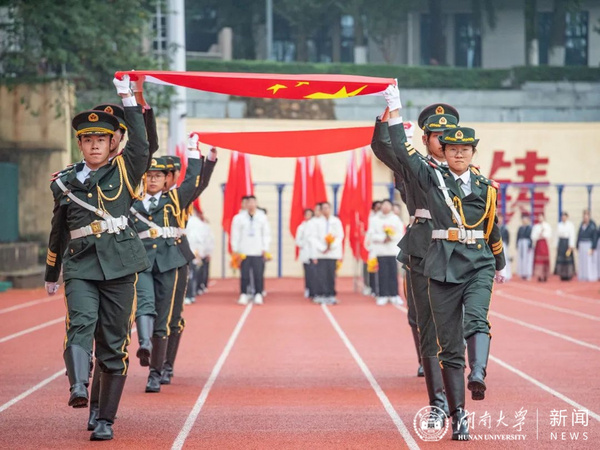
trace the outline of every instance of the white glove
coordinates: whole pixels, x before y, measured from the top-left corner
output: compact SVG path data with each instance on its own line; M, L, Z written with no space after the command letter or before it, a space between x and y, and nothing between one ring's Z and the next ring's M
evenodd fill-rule
M116 78L113 79L113 83L116 88L117 92L119 95L124 94L130 94L130 80L129 75L125 74L122 80L120 80Z
M216 161L217 157L217 149L214 147L212 147L209 152L207 156L207 159L211 161Z
M494 281L499 284L504 284L502 283L506 282L506 268L503 268L503 269L495 272Z
M59 285L58 283L54 282L45 282L45 288L49 296L50 295L54 295L58 291Z
M198 145L199 137L197 134L193 133L194 134L190 134L189 139L188 137L187 149L193 151L199 150L198 149Z
M133 92L143 92L143 85L145 80L145 76L139 75L137 80L133 82Z
M388 105L390 111L398 110L402 108L399 91L397 86L390 84L383 93L383 95Z

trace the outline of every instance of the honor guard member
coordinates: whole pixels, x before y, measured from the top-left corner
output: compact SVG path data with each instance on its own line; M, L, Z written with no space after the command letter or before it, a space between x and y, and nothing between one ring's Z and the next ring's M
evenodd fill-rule
M421 364L418 375L424 375L430 405L440 409L449 416L447 400L444 391L442 376L438 358L438 343L428 294L429 279L424 273L426 255L430 244L433 227L428 204L427 192L420 187L413 174L400 163L391 146L388 127L388 114L384 114L383 120L376 122L374 138L374 152L395 174L396 183L400 182L403 187L410 216L410 225L399 245L400 250L399 259L408 269L406 280L406 294L409 313L408 316ZM424 132L422 139L428 154L427 158L439 165L445 165L445 156L442 151L438 138L444 130L456 128L459 116L457 110L450 105L439 103L427 107L419 114L418 125ZM444 418L440 413L438 420L443 423Z
M464 377L465 355L464 342L466 338L471 372L468 378L468 388L472 393L472 400L483 400L486 388L485 380L490 341L490 325L487 318L494 280L504 282L502 270L505 266L503 246L496 218L497 183L475 174L469 169L478 141L472 128L458 127L445 130L440 139L448 164L447 168L426 160L410 145L406 143L400 113L401 104L398 88L390 84L385 94L390 110L389 132L393 147L400 161L412 174L422 189L428 193L428 201L433 223L432 240L425 259L424 275L429 277L429 295L440 351L438 355L442 369L442 375L452 420L452 440L469 440L469 433L465 402L465 382Z
M201 164L198 151L188 151L189 160L185 178L180 187L173 196L163 192L168 171L167 161L163 158L154 158L146 177L146 193L144 199L136 201L131 209L134 226L143 242L150 265L148 269L140 274L137 286L138 306L136 313L136 320L140 345L137 354L141 365L151 367L145 392L160 392L161 373L167 350L167 338L170 332L169 326L173 307L177 282L177 268L185 264L186 260L178 248L178 240L181 236L177 220L181 213L181 205L185 205L192 200L198 186Z
M170 332L168 339L166 357L162 371L161 384L170 384L173 373L173 369L182 333L185 327L185 321L182 315L189 277L189 264L194 260L195 256L190 247L186 233L186 229L193 202L207 187L216 163L216 148L211 148L206 159L201 156L202 169L197 188L188 204L179 205L180 213L177 217L180 237L177 241L178 248L186 262L178 268L177 282L171 318L169 326ZM181 168L180 158L176 156L165 157L173 161L173 167L167 176L166 187L166 192L175 202L177 195L177 182ZM188 141L188 151L199 150L198 136L193 134Z
M148 147L141 109L130 94L128 76L114 81L117 91L123 99L124 114L129 127L129 140L122 154L109 162L109 150L116 144L115 131L119 129L119 123L115 116L102 111L87 111L76 115L72 122L84 160L51 183L55 203L48 249L45 280L48 294L55 294L62 265L67 310L64 358L71 387L69 405L78 408L88 406L88 387L92 346L95 339L95 355L101 371L98 418L91 440L108 440L113 438L112 427L124 386L129 363L127 349L130 339L131 320L134 312L136 273L147 269L148 262L137 234L128 225L127 213L136 194L135 190L143 175L148 157Z

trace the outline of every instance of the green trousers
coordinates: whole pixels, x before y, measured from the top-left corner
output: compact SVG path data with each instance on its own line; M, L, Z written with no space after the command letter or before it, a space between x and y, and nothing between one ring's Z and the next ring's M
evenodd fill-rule
M138 306L136 312L136 318L146 314L154 317L154 326L153 337L165 337L169 335L169 326L174 302L177 279L177 269L172 269L164 272L160 272L155 264L152 269L139 273L139 279L136 286L138 301Z
M414 305L417 327L418 325L420 344L420 350L422 358L431 357L436 357L438 352L438 346L435 325L433 320L428 290L429 279L418 270L410 270L407 278L410 279L410 291L408 294ZM414 256L410 256L410 267L420 267L422 259Z
M185 321L182 316L184 305L184 301L186 294L188 282L189 266L187 263L186 265L178 268L177 283L176 282L175 296L171 318L169 325L170 331L172 333L181 333L185 326Z
M429 297L438 341L440 349L438 356L442 367L455 368L465 368L465 346L464 341L474 334L479 332L489 334L491 326L488 320L488 314L493 284L494 266L488 266L475 271L469 280L460 284L441 282L431 279L429 281Z
M65 281L65 292L67 312L65 348L74 345L79 345L92 355L92 346L95 339L95 356L104 372L116 374L127 374L129 359L127 348L130 341L130 335L135 305L135 288L137 277L136 273L113 280L96 281L79 279L70 279Z

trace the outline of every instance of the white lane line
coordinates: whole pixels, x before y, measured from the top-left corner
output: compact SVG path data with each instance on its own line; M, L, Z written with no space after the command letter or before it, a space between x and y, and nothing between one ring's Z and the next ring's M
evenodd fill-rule
M332 325L342 340L357 364L369 382L371 386L403 438L406 442L409 448L415 450L420 448L410 433L388 398L372 374L370 370L344 332L332 314L327 306L323 304L322 309Z
M29 307L59 299L63 299L63 296L55 296L51 297L47 297L42 299L34 300L2 309L0 309L0 314L2 314Z
M18 402L22 400L51 382L60 376L60 375L65 373L64 367L57 372L42 381L21 394L0 406L0 413L4 411L12 406Z
M532 305L538 307L555 311L579 317L595 321L600 321L600 317L576 311L566 308L559 307L539 302L526 299L510 294L500 291L502 292L495 292L495 296L496 295L515 301L523 303Z
M5 342L24 335L44 328L64 321L65 320L64 316L49 321L33 327L29 328L13 334L0 338L0 344Z
M192 410L188 416L183 426L175 440L171 448L173 450L182 448L192 428L204 405L212 387L216 380L226 360L229 355L246 320L252 309L252 302L246 308L240 318L220 356L216 363L197 400Z
M544 384L516 368L494 356L490 354L489 358L506 369L510 371L533 384L541 389L562 400L575 408L588 411L589 416L600 422L600 415L583 406L566 396Z
M575 344L595 350L600 351L600 347L590 343L583 341L577 339L561 333L557 332L535 325L516 319L494 311L491 311L490 314L495 317L517 324L530 329L550 335L570 342Z
M537 285L535 286L530 286L523 283L520 283L515 285L504 285L501 290L497 290L497 292L503 292L509 289L514 287L519 289L523 288L527 290L532 290L538 292L544 292L550 294L554 296L564 297L573 299L596 305L600 304L600 299L596 300L588 297L584 297L557 289L557 290L548 289Z
M0 407L0 413L4 411L18 402L22 400L51 382L60 376L60 375L65 373L65 369L60 369L59 371L52 375L26 391L2 405ZM135 327L133 327L131 333L132 336L137 331Z

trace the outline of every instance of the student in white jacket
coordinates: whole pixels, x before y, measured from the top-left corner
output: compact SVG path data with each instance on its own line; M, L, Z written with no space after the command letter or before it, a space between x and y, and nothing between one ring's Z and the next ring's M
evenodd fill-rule
M202 295L207 291L210 260L215 244L215 240L214 235L208 223L201 212L196 212L194 209L194 214L190 217L187 227L187 234L191 249L196 258L192 261L186 299L184 304L190 304L195 302L195 294Z
M305 298L312 298L314 295L312 291L314 290L313 283L313 279L311 271L311 265L310 242L309 235L310 231L309 222L313 218L314 214L313 210L308 208L304 210L304 220L298 227L296 231L296 238L295 242L299 249L298 258L303 263L305 286Z
M243 256L241 264L241 293L237 304L245 305L250 300L248 292L252 277L255 295L253 299L255 304L263 304L264 274L265 255L268 251L271 239L270 228L267 217L263 212L258 210L256 196L249 196L247 200L247 209L234 217L231 229L231 244L233 252Z
M321 210L322 216L314 221L311 233L311 250L313 253L313 259L316 260L317 283L314 301L316 303L333 304L337 303L335 286L336 266L336 261L342 259L342 249L344 234L342 223L331 211L331 205L327 202L321 203Z
M391 201L386 199L382 203L381 210L372 218L371 223L370 238L372 250L378 261L378 270L377 274L379 290L376 300L376 304L380 306L384 305L389 301L396 304L402 304L398 291L398 273L396 256L397 252L397 244L404 234L404 227L402 221L393 211L393 205Z

